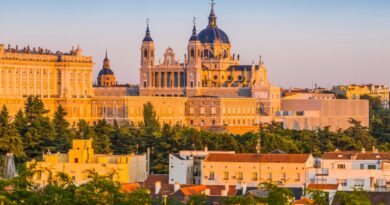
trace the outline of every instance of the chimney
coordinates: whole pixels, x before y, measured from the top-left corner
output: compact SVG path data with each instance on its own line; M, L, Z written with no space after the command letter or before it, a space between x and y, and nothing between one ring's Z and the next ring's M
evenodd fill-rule
M365 153L365 148L362 148L362 153Z
M225 190L221 190L221 196L227 196L228 190L224 189Z
M160 181L156 181L155 184L155 192L156 196L160 191L161 187L161 182Z
M204 192L205 195L208 196L210 195L210 189L208 188L206 188Z
M180 185L177 181L174 185L174 192L178 191L180 189Z
M225 182L225 190L228 191L229 191L229 183L227 182Z
M248 183L244 182L242 184L242 195L246 195L245 194L247 190L247 184Z
M240 190L242 187L241 186L241 182L237 182L236 185L236 190Z

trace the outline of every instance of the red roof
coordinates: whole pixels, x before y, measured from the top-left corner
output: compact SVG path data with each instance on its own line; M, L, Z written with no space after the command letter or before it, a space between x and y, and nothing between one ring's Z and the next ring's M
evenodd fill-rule
M138 183L123 183L125 184L121 184L120 192L121 190L121 192L125 192L128 193L133 192L139 189L139 187L140 187Z
M337 190L338 184L309 184L307 188L307 189L320 190Z
M324 159L344 159L363 160L390 160L390 152L383 152L379 153L367 152L364 153L355 151L339 151L335 152L328 152L324 153L323 158Z
M168 184L169 182L169 175L167 174L152 174L150 175L149 175L147 179L144 182L144 184L150 184L154 185L157 181L160 181L162 185L163 184Z
M255 154L240 154L214 153L210 153L203 162L243 162L254 163L258 162L269 163L305 163L308 159L310 155L311 154Z
M297 200L291 204L300 204L305 205L310 204L314 204L314 200L313 200L306 198L302 198L298 200Z
M197 185L193 186L182 188L179 190L184 194L182 195L189 196L196 194L201 194L203 191L207 189L208 188L204 185Z

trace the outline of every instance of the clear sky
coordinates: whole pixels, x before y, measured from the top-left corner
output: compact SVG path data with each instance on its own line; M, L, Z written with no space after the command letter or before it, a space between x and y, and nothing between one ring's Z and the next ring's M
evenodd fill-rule
M390 0L216 0L217 25L227 33L233 46L233 53L240 53L242 64L251 64L253 60L258 63L259 55L263 56L272 83L285 87L311 87L314 83L328 87L334 84L355 83L390 83ZM140 62L140 47L145 31L145 18L150 18L151 33L155 43L157 59L162 58L164 50L169 46L173 48L178 58L183 59L192 28L192 18L197 16L197 25L198 31L206 27L210 6L210 0L61 0L0 0L0 43L15 45L36 47L41 46L51 50L69 51L72 46L80 45L86 55L93 56L95 63L94 72L96 76L101 67L106 47L119 83L138 83Z

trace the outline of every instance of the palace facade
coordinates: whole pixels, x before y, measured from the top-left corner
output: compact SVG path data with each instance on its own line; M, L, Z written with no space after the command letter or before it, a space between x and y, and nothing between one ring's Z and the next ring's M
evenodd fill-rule
M218 26L213 4L211 10L207 27L198 33L195 24L189 39L184 61L179 62L172 48L166 48L164 55L164 61L156 63L155 58L155 46L148 23L144 39L141 44L140 80L139 85L118 85L107 52L95 85L92 76L94 62L90 56L84 56L80 47L74 48L65 53L59 51L55 52L41 48L22 48L0 45L0 103L7 106L12 116L22 109L28 96L32 95L41 97L49 111L48 115L52 116L58 106L62 105L68 113L67 118L73 125L83 118L92 124L103 118L112 123L116 119L119 123L128 122L136 124L143 120L143 105L149 101L153 104L161 123L180 124L218 131L226 131L236 133L241 133L249 131L257 131L261 122L269 122L273 120L284 122L285 116L279 115L283 110L281 99L280 88L272 85L269 81L266 68L260 56L258 63L249 65L241 64L239 55L231 54L232 45L227 34ZM368 109L367 104L352 109ZM289 117L289 123L295 124ZM368 114L362 118L368 118ZM344 119L349 119L347 115Z

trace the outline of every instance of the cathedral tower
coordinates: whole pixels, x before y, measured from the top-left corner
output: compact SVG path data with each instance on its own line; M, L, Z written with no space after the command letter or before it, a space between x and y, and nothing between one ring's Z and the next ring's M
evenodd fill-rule
M142 42L141 51L141 59L140 80L140 89L141 95L151 95L151 93L153 86L152 81L153 83L152 75L153 77L152 71L154 64L154 43L150 33L149 24L149 20L147 20L147 27L145 36Z
M187 73L187 85L186 92L187 96L200 95L201 95L201 88L202 82L201 75L202 77L201 50L202 48L201 43L197 35L196 25L195 22L195 17L194 20L194 24L192 34L189 40L188 47L188 52Z

